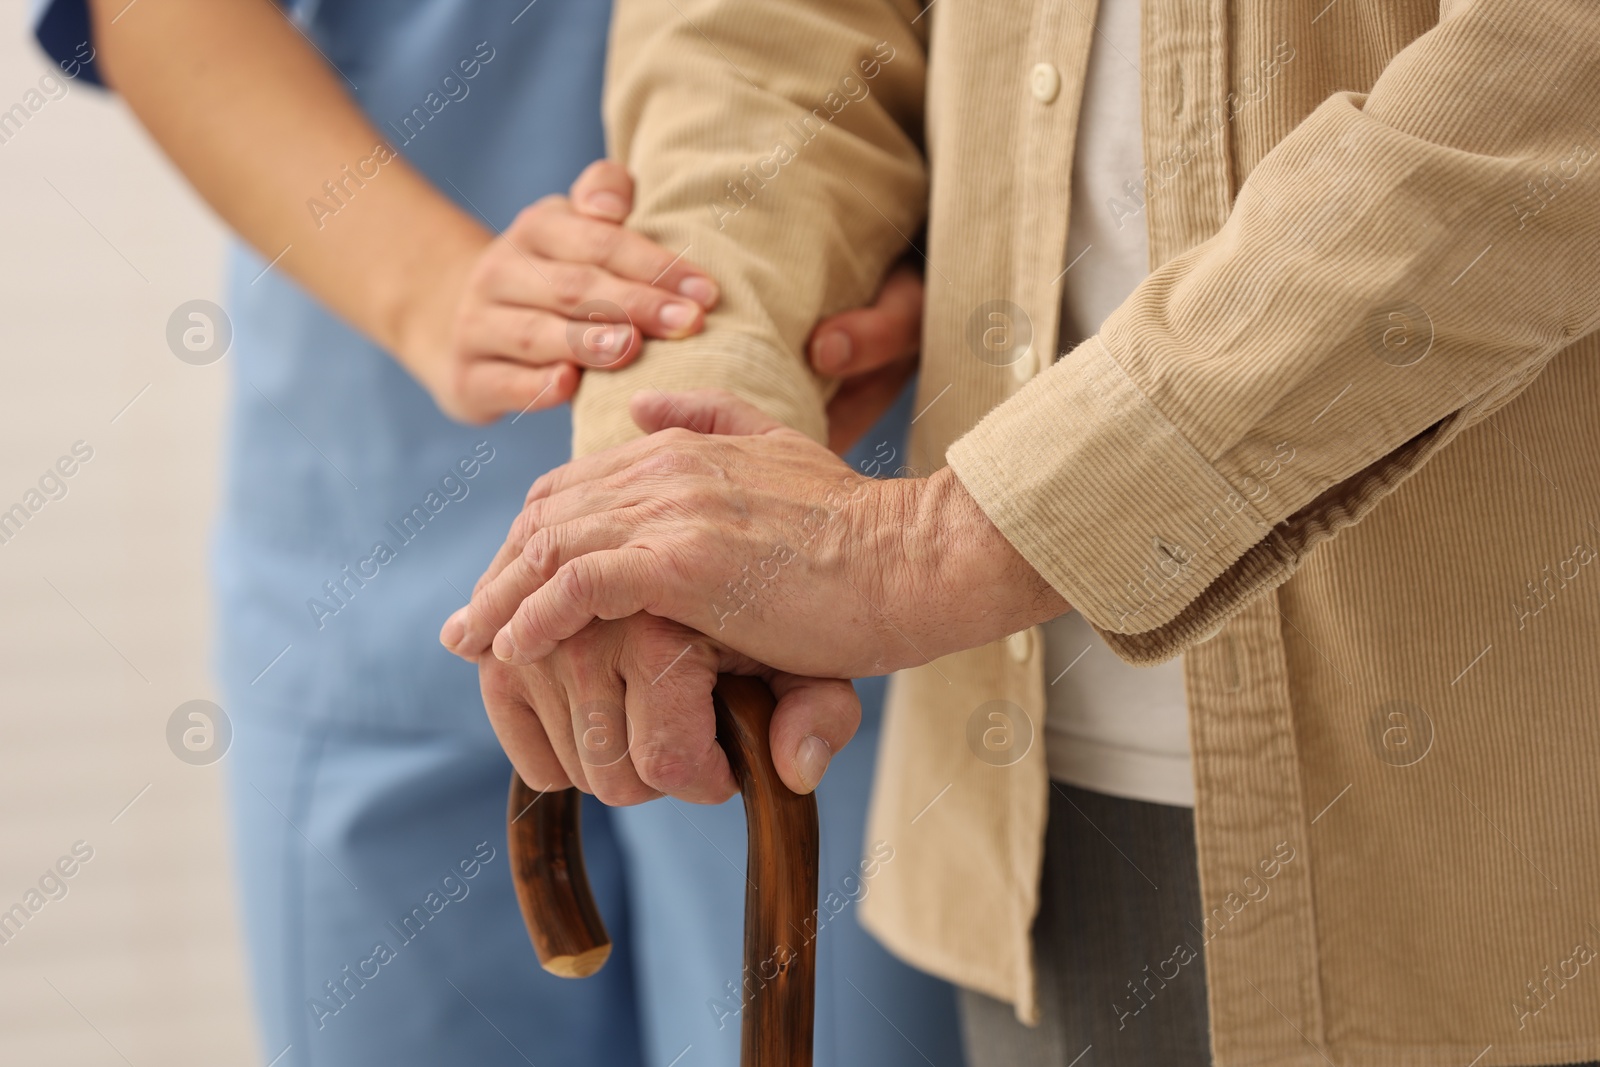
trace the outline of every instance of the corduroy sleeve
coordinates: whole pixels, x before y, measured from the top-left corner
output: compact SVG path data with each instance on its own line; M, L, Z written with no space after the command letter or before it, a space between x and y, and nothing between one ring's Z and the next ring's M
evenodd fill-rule
M1445 3L1441 22L1398 54L1367 95L1340 93L1324 102L1253 169L1219 233L1155 271L1101 327L950 447L947 458L965 486L1016 548L1131 662L1162 661L1210 635L1251 598L1284 582L1313 547L1354 523L1454 436L1515 396L1565 345L1600 326L1600 16L1590 0L1457 0Z
M810 372L802 348L819 317L871 302L884 273L920 226L926 211L926 172L920 147L925 63L918 5L887 0L775 0L756 5L727 0L620 0L615 4L605 106L610 154L629 168L637 184L630 225L709 270L723 293L702 334L681 341L650 341L638 361L621 371L586 374L574 402L574 452L586 454L638 435L627 412L628 397L640 390L724 387L819 441L826 441L825 403L830 385Z

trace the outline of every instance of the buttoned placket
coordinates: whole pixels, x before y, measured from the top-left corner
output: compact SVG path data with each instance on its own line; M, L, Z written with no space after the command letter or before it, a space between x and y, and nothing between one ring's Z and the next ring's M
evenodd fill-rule
M1227 1061L1274 1062L1303 1054L1305 1040L1325 1046L1311 889L1309 827L1291 705L1283 620L1275 590L1254 599L1216 633L1184 654L1184 664L1195 775L1203 905L1207 908L1280 840L1291 841L1299 851L1298 867L1276 885L1287 921L1272 926L1234 924L1226 937L1206 942L1207 969L1214 1000L1251 1017L1228 1028L1235 1035L1254 1035L1255 1045L1216 1050ZM1228 122L1228 0L1144 0L1141 32L1142 108L1147 218L1152 269L1214 235L1226 221L1235 193ZM1274 990L1270 1003L1251 987ZM1160 531L1152 531L1152 544L1160 544Z

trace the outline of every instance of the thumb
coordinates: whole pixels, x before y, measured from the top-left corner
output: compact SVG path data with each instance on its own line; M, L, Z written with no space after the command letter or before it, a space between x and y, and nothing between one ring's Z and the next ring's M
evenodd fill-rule
M729 435L752 435L785 429L784 425L750 403L724 390L709 389L669 393L658 390L642 391L633 395L629 408L635 423L647 434L670 428L685 428L699 433Z
M633 182L625 167L611 160L601 159L589 164L569 189L569 198L579 214L614 222L622 222L632 210Z
M853 686L848 680L811 678L775 671L769 681L778 701L772 718L769 739L775 766L781 778L792 791L803 794L812 792L820 782L832 758L851 740L860 724L861 705Z

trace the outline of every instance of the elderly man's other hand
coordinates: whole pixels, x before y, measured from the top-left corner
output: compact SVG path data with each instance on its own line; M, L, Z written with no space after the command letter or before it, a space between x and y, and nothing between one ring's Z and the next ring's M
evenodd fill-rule
M827 406L829 449L842 456L849 451L893 404L915 371L919 357L924 288L922 272L903 262L889 271L872 306L841 312L818 323L807 345L809 364L820 374L840 379L840 384Z
M643 611L692 627L762 664L814 677L862 677L908 666L990 641L1067 610L1067 605L1005 540L947 469L927 479L871 479L852 470L829 451L727 393L701 391L677 394L641 393L633 399L634 418L651 436L574 462L541 478L469 605L447 620L440 639L460 655L474 659L492 645L495 657L512 664L536 663L596 619L618 619Z
M593 623L563 643L558 653L532 665L512 666L486 654L479 661L481 687L489 718L502 745L525 782L540 792L574 785L611 805L635 804L665 794L692 802L719 803L738 791L726 759L716 740L710 693L719 672L756 674L766 679L778 698L769 739L776 767L788 787L801 794L814 790L834 753L848 743L860 723L860 703L849 681L797 677L766 669L669 620L641 614L620 621Z

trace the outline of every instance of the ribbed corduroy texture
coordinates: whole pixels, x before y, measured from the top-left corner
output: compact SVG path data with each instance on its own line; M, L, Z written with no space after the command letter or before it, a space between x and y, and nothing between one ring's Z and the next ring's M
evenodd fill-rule
M1146 175L1135 175L1155 273L1092 339L1053 362L1071 156L1093 4L942 0L937 4L619 0L608 116L615 149L640 181L638 224L717 271L729 296L702 339L654 346L632 370L587 379L576 408L580 449L627 437L625 396L650 385L724 385L817 436L825 388L806 372L797 348L819 314L870 300L880 275L926 215L927 314L912 464L925 474L949 459L1008 539L1132 661L1185 654L1198 794L1197 823L1217 1063L1426 1067L1574 1062L1600 1057L1600 343L1600 7L1572 0L1144 0L1141 55ZM902 673L890 702L870 836L895 848L862 906L862 919L906 959L1037 1014L1029 944L1046 812L1042 656L1034 633ZM728 219L711 206L882 42L896 53L858 98ZM1008 766L979 760L969 740L973 715L1000 699L1035 729ZM1009 301L1009 363L977 343L998 301ZM1029 91L1039 62L1063 74L1053 101ZM1266 881L1260 866L1286 847L1295 855Z

